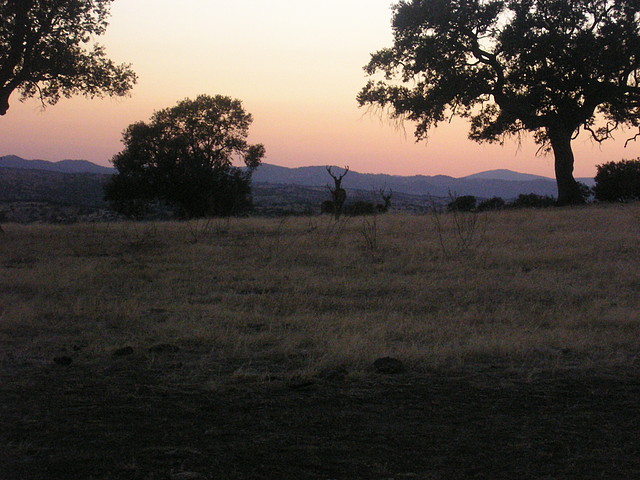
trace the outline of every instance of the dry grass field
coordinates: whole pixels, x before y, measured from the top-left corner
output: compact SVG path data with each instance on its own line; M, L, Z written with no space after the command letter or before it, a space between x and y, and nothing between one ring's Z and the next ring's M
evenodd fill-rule
M415 216L394 214L335 220L330 217L253 218L172 223L125 223L64 225L3 225L0 235L0 429L2 433L0 479L72 478L372 478L591 478L595 467L599 478L632 478L639 471L637 432L640 422L637 404L640 343L640 204L561 209L506 211L478 215L450 214ZM387 355L402 360L407 373L387 376L375 372L372 362ZM575 418L561 439L562 419ZM430 405L431 421L425 420L424 405Z
M342 365L355 374L364 373L376 357L395 356L414 370L484 361L534 368L636 364L640 323L640 205L563 210L524 210L484 214L472 225L464 215L418 216L382 216L334 220L330 217L270 219L243 219L164 223L86 224L67 226L5 226L0 257L0 337L4 355L21 355L45 363L60 355L71 355L79 361L96 359L128 345L138 352L157 344L170 344L198 354L193 368L209 369L210 364L228 363L236 374L309 374Z

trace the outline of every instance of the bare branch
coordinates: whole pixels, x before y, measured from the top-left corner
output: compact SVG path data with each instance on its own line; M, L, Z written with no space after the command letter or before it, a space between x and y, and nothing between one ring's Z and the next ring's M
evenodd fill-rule
M639 128L639 132L632 137L626 140L624 145L625 149L629 143L633 141L635 142L640 135L640 130Z
M618 127L620 123L616 121L614 122L608 121L606 125L596 130L593 129L586 121L583 125L584 130L590 133L593 140L599 143L602 143L607 140L613 138L612 134Z

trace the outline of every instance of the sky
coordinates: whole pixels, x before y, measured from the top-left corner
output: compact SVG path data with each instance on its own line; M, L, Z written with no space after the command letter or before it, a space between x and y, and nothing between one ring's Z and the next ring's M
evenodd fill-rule
M154 111L173 106L180 100L202 94L225 95L240 99L253 117L249 141L266 145L266 163L290 167L317 165L349 165L353 171L402 175L448 175L459 177L482 171L501 168L554 177L553 156L537 156L537 147L531 140L507 141L504 146L478 144L467 139L468 125L463 119L440 125L426 142L415 143L411 122L400 126L374 112L357 107L356 96L368 79L362 67L368 63L371 53L391 45L391 0L325 0L321 2L300 0L244 0L240 2L210 0L114 0L108 32L96 40L107 47L108 56L117 63L131 63L140 79L128 98L88 99L79 96L42 109L38 101L19 102L17 93L11 97L9 113L0 118L0 155L14 154L24 158L49 160L82 159L109 166L111 158L122 149L122 132L130 123L149 120ZM573 141L576 177L594 177L597 164L640 156L640 141L623 146L630 132L617 132L616 139L598 146L585 133Z

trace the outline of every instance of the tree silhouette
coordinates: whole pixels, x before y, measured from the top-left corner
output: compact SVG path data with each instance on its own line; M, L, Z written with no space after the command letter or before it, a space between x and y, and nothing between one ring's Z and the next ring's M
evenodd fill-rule
M91 97L112 96L122 96L128 93L136 82L136 75L128 64L117 65L107 58L104 47L95 43L90 50L86 48L93 38L105 33L111 0L0 0L0 115L5 115L9 107L9 98L14 91L19 91L22 99L37 97L43 105L56 103L61 96L69 97L78 93Z
M142 214L151 202L159 201L175 206L177 215L183 218L226 215L237 213L249 204L250 182L252 171L259 166L265 153L263 145L249 145L246 139L252 119L251 115L245 112L240 101L224 96L199 95L195 100L185 99L173 107L156 112L149 123L140 122L130 125L123 134L125 149L114 157L113 162L118 172L105 187L106 198L120 212L134 216ZM242 161L247 168L243 169L233 166Z
M573 176L574 157L571 142L581 129L587 130L597 142L605 141L620 126L640 128L640 1L629 0L402 0L394 6L393 25L394 43L392 47L375 52L365 70L372 76L379 72L385 77L370 80L357 97L360 105L376 106L387 110L393 118L415 121L417 140L425 139L429 130L455 115L470 119L471 127L469 137L475 141L504 142L505 138L530 132L543 152L554 151L559 204L582 202L581 191Z
M595 177L596 183L594 187L595 199L602 201L625 201L640 200L640 158L630 160L623 160L619 162L610 162L597 166L597 173Z

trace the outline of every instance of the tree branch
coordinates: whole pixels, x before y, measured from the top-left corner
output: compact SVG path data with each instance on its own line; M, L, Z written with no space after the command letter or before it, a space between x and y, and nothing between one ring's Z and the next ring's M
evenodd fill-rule
M632 137L626 140L624 145L625 149L629 143L633 141L635 142L640 135L640 130L639 128L639 132Z

